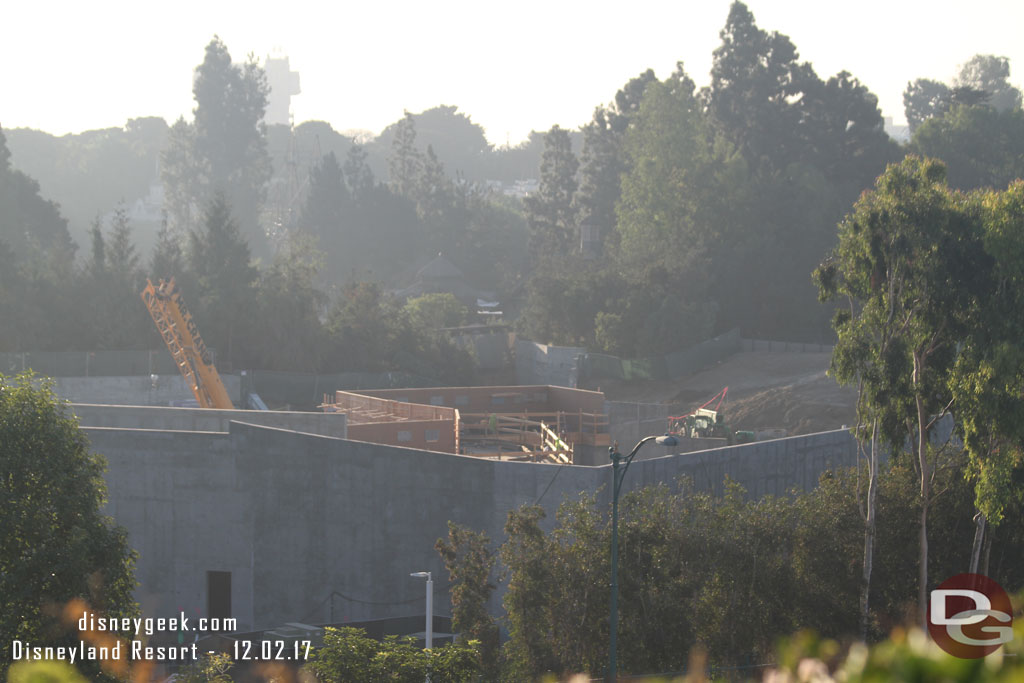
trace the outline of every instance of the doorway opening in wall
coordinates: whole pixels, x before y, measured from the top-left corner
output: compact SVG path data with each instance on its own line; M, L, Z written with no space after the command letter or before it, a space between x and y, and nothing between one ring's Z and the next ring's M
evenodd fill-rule
M231 571L207 571L207 614L210 620L224 620L231 618Z

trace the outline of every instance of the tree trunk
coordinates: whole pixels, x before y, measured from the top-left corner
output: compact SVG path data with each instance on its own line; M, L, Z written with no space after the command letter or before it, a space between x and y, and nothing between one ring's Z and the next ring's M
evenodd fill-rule
M975 534L972 547L969 570L970 573L977 573L984 539L987 525L987 520L983 513L979 511L974 517L974 521L976 525Z
M875 539L878 462L878 446L877 442L878 424L877 419L873 422L869 461L869 477L866 510L865 539L863 567L863 576L861 600L861 639L866 642L870 623L870 592L873 563L873 548Z
M921 504L919 550L919 622L922 628L927 629L928 581L928 548L927 525L930 496L930 476L928 458L928 440L924 402L919 392L916 399L918 426L918 454L920 465L921 485L920 490ZM915 375L920 366L915 354Z

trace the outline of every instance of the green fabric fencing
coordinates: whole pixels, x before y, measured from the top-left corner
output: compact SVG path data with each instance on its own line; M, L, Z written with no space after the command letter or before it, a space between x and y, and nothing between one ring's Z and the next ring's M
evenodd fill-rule
M0 353L0 373L11 375L30 370L41 376L58 377L129 376L150 375L175 375L179 372L169 352L165 349L155 350L128 350L48 352L41 351Z

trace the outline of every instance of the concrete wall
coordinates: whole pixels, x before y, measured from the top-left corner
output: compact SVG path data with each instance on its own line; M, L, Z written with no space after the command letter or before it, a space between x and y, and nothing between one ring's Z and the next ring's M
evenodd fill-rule
M449 520L481 530L499 543L508 510L539 501L550 512L546 523L552 527L557 504L584 491L599 491L598 504L609 505L610 467L560 466L489 460L336 439L232 422L228 434L85 428L95 450L107 457L108 513L128 530L129 542L139 553L137 595L147 616L172 616L181 607L198 616L206 611L206 571L231 571L232 609L241 630L265 629L285 622L326 623L330 618L332 590L347 597L333 599L334 621L403 616L423 595L422 582L408 577L411 571L435 572L438 612L449 610L444 568L432 545L446 534ZM841 431L693 454L659 457L634 463L624 483L627 489L663 482L673 484L681 474L693 477L699 490L718 489L727 473L754 494L783 493L793 485L812 487L825 468L854 464L857 450L849 433ZM654 454L664 451L651 444L644 448Z
M379 444L401 445L403 447L449 453L455 453L457 449L457 429L454 421L440 420L410 420L410 421L349 424L347 437L357 441L364 441Z
M60 377L55 379L55 391L60 397L73 403L143 406L167 406L174 402L183 402L195 399L193 394L181 375L159 375L155 381L148 374L139 376L101 377ZM240 378L236 375L220 375L229 396L236 405L240 405Z
M479 368L487 370L496 370L510 366L511 356L511 351L514 340L514 334L505 332L488 334L472 334L453 337L453 342L461 348L471 351Z
M561 347L541 344L517 338L515 346L517 382L522 385L537 384L576 387L578 376L578 359L586 353L586 349L579 347Z
M645 436L665 434L668 427L669 408L666 404L607 401L605 405L605 411L608 417L608 431L612 442L619 442L620 448L629 449ZM646 450L639 452L637 457L643 457L647 454Z
M230 410L144 406L97 405L77 403L71 405L71 409L83 427L105 427L129 429L148 429L166 431L229 432L230 421L241 421L265 426L283 428L306 433L347 438L347 424L346 415L338 413L325 413L278 411Z
M355 393L397 401L431 405L456 407L461 413L514 413L522 411L539 412L569 412L602 413L605 401L603 393L545 385L511 385L506 386L413 388L363 391Z

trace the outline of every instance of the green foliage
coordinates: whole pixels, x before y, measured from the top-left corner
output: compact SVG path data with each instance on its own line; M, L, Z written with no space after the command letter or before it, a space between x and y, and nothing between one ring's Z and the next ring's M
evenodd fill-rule
M415 145L416 135L415 125L412 115L406 110L404 117L397 125L392 143L392 151L389 161L389 186L396 195L413 199L415 194L415 186L422 171L423 161L422 155Z
M196 69L192 87L195 100L194 123L190 124L181 119L172 128L162 158L162 177L166 194L166 209L173 228L188 231L196 230L200 217L193 207L205 207L220 194L235 210L241 230L260 252L265 248L264 232L258 221L271 171L263 119L270 90L263 69L252 59L242 64L235 64L223 42L216 35L205 49L204 61Z
M697 647L705 650L713 668L772 662L775 640L802 627L845 640L858 633L863 529L858 490L864 473L842 471L825 474L815 491L751 500L739 486L727 483L721 495L695 493L686 481L675 492L662 485L628 493L620 503L619 625L620 659L624 672L678 671L686 668L687 654ZM607 663L610 517L597 507L594 497L586 496L560 505L555 529L547 533L541 508L526 506L509 514L501 555L508 585L504 603L510 638L504 647L506 680L535 680L546 673L601 672ZM870 637L873 641L904 622L915 600L917 559L914 551L920 502L913 494L919 484L912 466L885 468L880 478L878 539L875 559L877 594L872 601ZM972 487L963 478L963 459L936 473L934 484L944 503L934 509L930 573L944 578L965 571L974 526L967 523L973 509ZM1011 591L1024 585L1024 576L1018 566L1020 529L1001 526L987 571ZM1015 503L1010 514L1018 520L1023 508Z
M576 241L578 237L574 199L577 188L576 174L580 165L573 151L570 137L567 131L555 125L544 138L544 150L540 167L540 185L537 192L525 199L529 229L529 251L535 267L553 266L576 250Z
M233 210L223 195L217 194L207 206L202 227L189 233L189 245L188 258L191 271L196 280L198 297L186 292L198 305L197 321L207 345L218 349L225 368L246 362L243 344L255 321L257 268L252 264L249 247L232 215ZM236 344L240 350L236 356Z
M465 324L469 315L469 309L453 295L448 293L429 293L422 296L408 300L404 306L404 311L413 325L425 329L449 327L454 327Z
M986 94L986 104L1001 112L1020 108L1022 103L1022 95L1020 90L1009 83L1010 70L1009 61L1006 57L977 54L962 66L954 81L957 87L966 87Z
M534 273L528 283L526 304L520 318L522 332L527 338L549 343L574 346L579 345L596 348L599 343L595 337L595 324L598 316L616 296L623 283L614 271L597 268L592 264L567 258L560 268L544 268Z
M483 677L487 680L496 680L498 671L499 628L488 610L488 603L495 587L490 581L496 558L490 547L490 541L485 534L449 522L448 540L440 539L434 545L449 572L451 584L452 620L453 629L460 634L460 642L477 642L479 650Z
M958 658L943 651L920 629L896 629L889 639L870 647L860 643L854 644L840 657L840 644L830 640L824 640L809 632L802 632L780 642L778 667L766 673L764 680L775 683L831 683L838 681L853 683L881 683L891 681L946 681L950 683L989 683L1019 681L1024 673L1024 662L1020 659L1024 651L1024 629L1019 618L1015 626L1015 638L996 653L982 658L972 659Z
M1024 388L1024 331L1019 313L1024 302L1024 257L1020 237L1024 224L1024 183L1017 181L1004 192L989 191L980 195L985 249L992 261L990 288L972 309L972 331L963 341L950 386L957 399L956 410L970 461L969 474L976 483L976 505L991 524L1000 524L1008 505L1022 498L1020 480L1024 472L1024 409L1019 398Z
M945 184L945 167L939 162L909 156L900 165L891 165L878 180L874 192L865 193L839 228L839 245L816 275L823 298L845 297L851 312L834 320L839 338L833 354L831 373L843 384L859 384L858 416L861 424L878 425L882 439L898 454L909 441L920 483L920 498L918 608L921 622L925 617L929 569L928 517L930 513L934 471L941 466L942 450L931 447L928 431L956 400L949 386L960 342L970 331L972 310L986 295L992 259L984 251L976 202L953 194Z
M917 79L913 82L908 84L903 94L903 100L906 118L911 134L915 134L918 127L928 120L942 115L948 110L950 99L950 88L943 83L927 79Z
M708 215L701 212L713 210L711 195L715 190L713 156L707 126L694 93L694 83L680 68L665 83L657 82L648 85L633 128L626 134L625 153L630 172L623 177L621 201L618 206L618 263L633 279L648 282L647 272L656 268L667 274L686 269L699 258L707 238L703 233Z
M11 167L11 156L4 133L0 129L0 241L26 257L30 249L47 249L53 247L69 250L73 248L66 221L61 215L57 204L42 198L38 181Z
M71 664L58 660L43 660L41 661L27 661L19 662L10 667L6 679L8 683L86 683L87 679L80 674Z
M754 170L783 169L796 160L794 140L800 115L798 101L808 79L815 78L809 66L797 64L798 52L788 37L777 32L769 33L758 28L750 11L743 2L735 1L732 5L725 25L720 33L722 45L714 50L710 86L707 93L710 114Z
M439 379L455 386L464 386L472 382L474 366L468 353L455 347L447 338L435 333L433 323L427 329L414 324L398 302L384 293L378 283L354 282L346 285L328 315L327 330L329 336L327 361L335 370L378 371L401 370Z
M890 166L878 180L874 192L866 193L839 227L839 245L816 275L823 298L845 297L853 314L836 317L838 341L830 371L842 383L863 382L863 395L859 409L862 423L869 424L878 417L885 439L899 450L907 434L905 424L942 411L951 397L942 387L953 361L956 342L965 331L965 315L979 294L991 264L982 247L980 226L971 207L949 191L945 184L945 169L940 162L909 157L902 164ZM912 431L915 436L928 425L924 422ZM918 415L917 401L921 402L922 415Z
M580 162L580 181L576 201L578 208L580 225L597 231L596 238L602 243L613 236L616 222L615 208L621 193L621 176L629 167L622 148L624 136L640 106L646 86L656 80L653 70L649 69L628 82L616 95L610 107L598 107L595 111L592 121L583 128L584 139Z
M362 629L344 627L339 629L326 628L323 646L312 651L308 667L323 683L345 683L352 681L371 683L398 682L419 683L430 676L433 680L466 683L476 680L480 670L477 643L451 644L429 651L419 649L412 638L401 639L388 635L382 642L369 638Z
M1018 107L1001 111L989 106L954 105L941 116L931 118L917 128L909 148L922 156L940 158L948 165L949 181L952 186L965 191L983 187L999 189L1024 175L1024 112Z
M323 262L322 252L318 251L316 239L307 233L294 231L278 251L271 266L260 273L257 290L260 325L247 341L247 355L258 368L271 370L315 372L322 366L326 351L326 333L320 319L327 309L327 296L316 288L316 279Z
M105 214L113 210L119 202L131 202L147 197L154 183L159 180L157 167L168 133L167 123L160 117L142 117L128 120L124 126L58 136L31 129L14 129L7 132L14 165L37 181L45 197L59 205L60 214L67 219L67 230L71 238L83 244L89 224L97 214Z
M90 452L85 435L46 382L41 385L29 374L10 379L0 375L0 527L5 531L0 537L0 639L9 645L15 639L41 646L69 645L73 642L59 623L60 609L73 598L86 599L93 608L112 617L133 616L137 608L132 600L134 555L127 545L126 532L100 513L105 494L102 474L105 464L100 456ZM8 668L10 648L6 647L0 670Z
M204 654L201 658L180 670L176 675L175 680L184 683L229 683L233 680L228 673L234 663L228 654Z
M416 114L408 113L401 119L385 128L370 145L372 153L382 155L394 149L395 140L400 136L407 120L411 122L417 132L416 136L424 148L430 147L454 169L471 180L478 181L495 177L491 172L492 165L491 148L480 125L473 122L467 114L458 111L458 107L450 105L440 105Z
M86 316L78 340L81 349L116 349L143 348L158 343L150 317L144 308L138 305L139 295L144 283L127 213L122 205L113 212L109 233L105 237L98 217L92 229L92 247L90 257L79 276L80 283L75 295L82 297L80 305Z
M535 680L541 673L562 670L553 642L551 611L560 607L552 600L551 591L558 585L548 553L551 545L540 525L546 513L538 506L525 506L509 513L504 529L508 539L501 547L500 556L507 569L507 588L503 600L510 639L503 645L503 681Z

